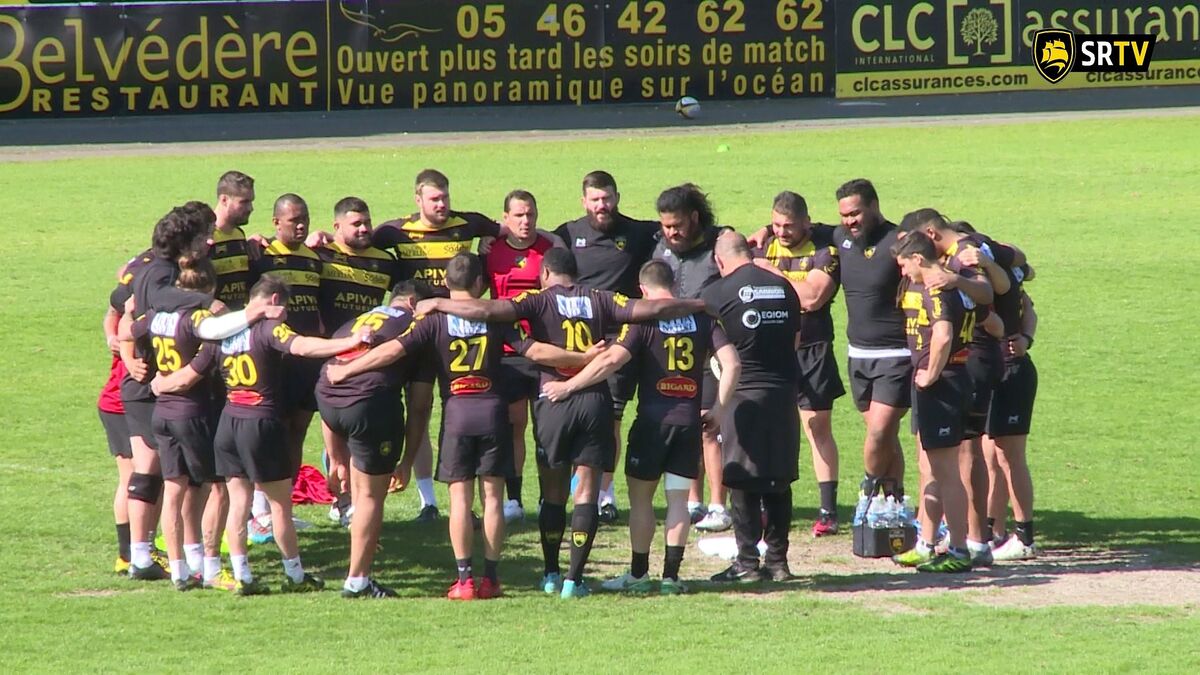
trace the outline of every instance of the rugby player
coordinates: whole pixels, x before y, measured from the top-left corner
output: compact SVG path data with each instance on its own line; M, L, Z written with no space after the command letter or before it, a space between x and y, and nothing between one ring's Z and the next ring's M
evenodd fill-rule
M332 382L391 363L407 354L429 353L430 347L439 360L443 409L438 458L438 480L449 484L451 499L450 533L459 576L447 594L450 599L463 600L496 598L501 593L497 570L504 534L503 494L505 478L512 473L512 450L506 403L499 385L503 345L508 344L538 365L575 369L586 365L586 356L526 339L514 324L468 321L454 315L430 314L421 316L398 339L371 350L367 355L343 365L329 365L327 375ZM485 287L482 261L472 253L459 253L448 262L446 278L451 300L480 298ZM477 587L474 581L471 550L473 531L471 511L475 478L480 479L484 507L485 577Z
M556 244L551 239L537 231L537 204L534 196L525 190L513 190L505 197L503 218L508 234L492 244L484 259L492 299L510 299L526 291L538 288L542 255ZM525 436L531 399L538 397L538 372L530 361L505 344L501 366L504 372L498 383L505 391L513 440L514 474L506 480L507 499L504 506L505 522L513 522L525 518L522 495L523 471L526 454ZM521 327L527 334L529 329L526 321Z
M667 190L660 194L656 204L659 215L660 228L652 258L666 263L672 271L674 280L672 291L676 297L698 298L703 289L721 277L712 254L716 239L725 228L717 225L708 197L694 184L684 184ZM703 457L697 478L691 482L688 499L689 518L700 531L725 531L733 524L725 508L726 496L721 480L721 450L714 416L707 414L716 401L718 381L712 372L709 361L705 359L701 403ZM703 505L704 478L707 478L710 494L707 510Z
M838 465L838 447L832 433L832 410L834 401L845 393L833 348L834 333L830 307L838 290L840 274L837 248L832 245L833 226L812 223L805 198L795 192L783 191L775 197L772 208L771 233L760 248L755 249L755 263L790 280L803 309L800 320L802 340L797 355L800 371L798 405L803 428L809 444L820 497L818 516L811 529L813 537L837 534L839 526L837 511Z
M655 238L659 230L658 222L632 219L619 211L620 197L615 179L606 171L592 171L583 177L581 202L585 212L583 217L561 224L554 233L574 255L578 266L577 283L587 288L619 293L635 299L638 295L638 270L649 260L656 245ZM619 461L620 429L624 408L636 392L636 374L628 367L609 378L610 394L614 405L613 433ZM611 472L604 473L600 498L602 523L615 522L618 517ZM610 343L616 333L601 336Z
M558 403L540 397L534 404L534 428L543 501L539 515L545 571L542 586L547 593L559 592L562 599L585 597L589 592L582 577L599 521L597 501L601 474L615 467L612 396L606 386L599 386ZM541 290L527 292L511 300L450 300L435 298L418 303L417 314L439 311L473 321L504 322L528 320L532 339L578 353L586 353L594 348L594 336L620 332L610 325L674 318L698 311L704 304L694 300L632 300L623 295L586 288L576 282L577 270L575 259L567 249L552 248L544 254L540 280ZM573 471L579 477L574 496L570 564L564 580L559 567L559 550L566 524L565 505ZM573 376L576 370L541 368L541 385Z
M266 493L271 507L274 537L282 556L286 578L281 588L282 592L303 592L319 590L325 585L321 579L305 572L300 560L292 516L292 470L286 444L286 433L281 419L283 355L324 358L352 349L369 337L371 330L367 327L346 338L327 339L297 335L284 321L273 319L258 322L239 333L222 341L219 354L221 374L227 387L227 399L216 434L215 447L217 473L227 479L230 501L227 529L234 572L240 594L251 595L267 592L266 586L254 581L246 556L245 543L247 523L254 485ZM290 292L286 282L268 274L251 287L250 302L285 308Z
M963 572L972 570L971 556L966 546L968 505L966 491L959 469L959 448L964 436L971 396L972 381L966 370L967 348L974 326L974 314L966 308L959 293L928 288L923 284L925 271L936 266L939 257L932 241L923 234L914 233L898 241L890 251L909 281L898 303L904 310L906 332L914 374L913 382L914 422L922 470L921 534L914 548L892 557L895 563L925 572ZM933 548L936 537L938 513L944 515L949 532L949 546L945 554L935 555Z
M718 319L730 342L736 347L742 370L732 399L722 410L723 482L730 491L734 533L739 552L732 566L712 577L715 582L750 582L766 578L782 582L792 578L787 559L792 511L791 485L798 477L800 422L797 407L798 364L795 356L800 340L800 301L791 285L776 275L753 264L751 250L744 236L732 231L720 235L714 252L722 277L701 294L708 313ZM757 545L761 538L768 544L762 569Z
M217 186L217 201L214 208L216 219L209 255L218 274L218 284L216 298L232 309L240 309L245 306L251 281L250 255L257 252L256 247L248 246L243 226L247 223L252 212L255 195L253 178L239 171L228 171L220 177Z
M118 553L114 565L114 573L128 574L130 555L130 525L128 511L128 484L132 469L132 451L129 432L120 395L120 384L126 374L125 364L120 357L120 342L117 329L122 314L110 306L106 310L102 323L105 339L111 359L109 374L100 392L97 403L98 413L106 435L109 451L117 464L118 478L113 500L113 510L118 546Z
M665 560L659 592L665 595L685 593L687 589L679 580L679 569L684 556L690 518L687 507L687 492L701 465L701 414L721 415L719 405L727 403L741 372L735 348L729 344L720 326L705 314L695 314L655 324L625 324L616 343L570 380L546 383L544 390L550 401L561 402L573 393L593 387L630 361L640 376L637 415L630 432L625 465L630 501L629 523L632 554L630 571L601 585L607 590L643 593L655 591L649 572L649 551L656 527L652 497L662 479L667 500ZM639 276L641 296L647 299L671 298L675 279L670 267L663 261L650 261L643 266ZM720 395L701 413L701 391L705 365L714 352L721 364Z

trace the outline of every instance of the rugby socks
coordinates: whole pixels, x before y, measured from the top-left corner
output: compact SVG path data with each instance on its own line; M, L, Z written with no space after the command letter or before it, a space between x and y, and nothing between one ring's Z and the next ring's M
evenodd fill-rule
M202 570L203 552L203 545L199 543L193 544L185 544L184 549L186 561L189 569L194 572Z
M507 496L509 500L515 500L519 505L523 505L521 493L522 493L523 480L523 476L514 476L506 479L506 486Z
M494 583L498 583L498 560L490 560L485 558L485 577Z
M707 508L709 513L725 513L725 505L721 503L710 503Z
M630 575L639 579L644 577L648 574L649 566L649 552L640 553L635 551L632 554L631 568Z
M824 481L818 483L820 495L820 510L825 513L832 516L836 514L837 495L838 481Z
M131 564L141 569L149 568L153 563L150 553L152 544L148 541L131 542L131 556L130 560Z
M599 522L599 509L597 504L576 504L572 516L572 528L570 546L570 561L566 579L578 582L582 580L583 569L590 555Z
M678 574L684 555L685 547L666 545L665 560L663 570L663 579L667 579L678 580Z
M1034 542L1034 525L1032 520L1024 522L1015 522L1015 531L1018 538L1025 546L1032 546Z
M269 516L271 512L268 499L265 492L256 490L254 493L251 512L254 518L258 518L264 516Z
M929 543L920 538L918 538L915 548L917 551L923 555L928 555L932 552L933 548L932 544Z
M209 557L207 556L203 558L203 578L205 582L210 582L220 575L221 571L221 557Z
M234 576L239 582L248 583L254 582L252 576L246 555L241 555L231 554L230 558Z
M967 551L973 556L977 554L983 554L988 552L991 550L988 544L975 541L968 539L967 542Z
M422 508L431 505L436 507L437 503L434 491L434 483L432 478L417 479L417 486L422 504L421 505Z
M301 583L304 579L304 570L299 556L294 558L283 559L282 563L285 573L293 583Z
M559 554L566 524L565 505L543 502L539 514L539 527L545 568L544 571L546 575L560 573Z
M125 523L117 523L116 528L120 560L130 562L130 543L131 539L130 530L130 526L128 522Z
M368 586L368 578L365 576L358 576L356 577L347 577L343 586L344 590L354 593L360 592Z
M459 583L465 583L473 577L472 562L472 558L467 558L465 559L456 559L458 578Z
M185 560L170 560L171 574L172 581L177 581L185 579L189 576L190 571Z
M698 501L690 501L690 499L687 503L687 508L690 513L695 511L702 507L702 503Z

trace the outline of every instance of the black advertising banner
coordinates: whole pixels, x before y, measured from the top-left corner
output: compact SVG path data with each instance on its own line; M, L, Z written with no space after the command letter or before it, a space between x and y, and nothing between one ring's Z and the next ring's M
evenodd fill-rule
M610 0L606 2L551 2L544 0L429 2L418 0L298 0L287 2L235 2L99 5L0 6L0 116L65 116L273 110L330 110L377 107L423 108L464 105L672 101L686 94L702 99L831 96L834 84L832 3L822 0Z
M1152 3L1124 0L1104 2L1081 0L878 0L839 5L836 96L843 98L907 95L1183 84L1200 84L1200 3L1175 1ZM1156 37L1153 60L1147 73L1071 73L1055 84L1040 76L1034 64L1033 41L1036 31L1053 28L1072 31L1078 36L1100 34L1150 34Z
M43 116L158 114L189 112L300 110L324 107L324 2L199 3L164 6L152 4L0 7L0 116Z

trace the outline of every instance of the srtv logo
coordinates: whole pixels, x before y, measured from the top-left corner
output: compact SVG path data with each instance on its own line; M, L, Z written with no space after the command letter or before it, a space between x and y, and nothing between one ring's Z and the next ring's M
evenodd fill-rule
M1151 61L1155 42L1154 35L1113 34L1077 35L1070 31L1058 29L1048 29L1035 32L1032 47L1034 65L1040 74L1050 83L1058 83L1070 72L1147 72Z

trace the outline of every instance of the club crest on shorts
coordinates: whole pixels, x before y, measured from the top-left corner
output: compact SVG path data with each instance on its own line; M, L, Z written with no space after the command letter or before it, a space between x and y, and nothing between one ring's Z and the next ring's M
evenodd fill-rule
M580 547L584 546L588 540L588 533L585 531L572 531L571 538L572 536L572 542L575 546Z
M1035 67L1044 78L1051 83L1056 83L1062 80L1070 71L1073 65L1075 52L1075 41L1073 33L1066 30L1049 29L1037 31L1034 36L1032 47Z

